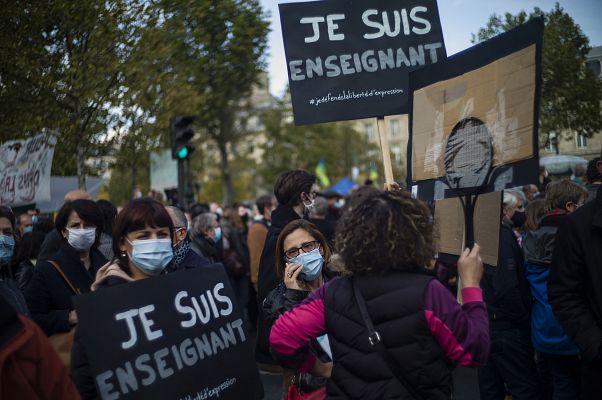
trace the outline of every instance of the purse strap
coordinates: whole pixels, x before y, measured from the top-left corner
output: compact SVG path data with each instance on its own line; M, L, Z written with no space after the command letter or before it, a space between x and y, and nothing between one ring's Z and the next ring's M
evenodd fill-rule
M358 305L362 318L368 330L368 340L371 346L374 347L387 364L397 379L407 391L411 394L414 399L423 400L425 399L405 378L397 362L391 354L387 351L382 343L381 335L375 329L371 319L368 313L366 304L355 278L351 277L352 284L357 305Z
M55 261L48 260L48 261L60 275L62 278L67 284L73 292L73 293L77 295L81 294L80 290L73 285L67 277L58 263L54 262Z

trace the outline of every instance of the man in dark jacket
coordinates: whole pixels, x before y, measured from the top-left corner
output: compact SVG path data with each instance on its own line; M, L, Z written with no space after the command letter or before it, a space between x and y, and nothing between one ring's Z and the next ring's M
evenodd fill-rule
M262 309L262 304L268 293L276 287L279 281L276 274L275 259L275 250L278 237L283 228L290 222L303 217L305 211L309 212L313 206L315 195L313 188L316 180L316 176L304 170L292 170L281 174L277 179L274 188L274 193L279 206L272 212L272 223L269 229L259 264L258 285L258 294L257 294L259 309L256 350L255 355L257 362L261 364L275 364L270 354L268 341L271 324L265 323Z
M202 255L192 251L189 240L187 237L187 221L184 213L179 208L171 206L167 206L166 209L172 220L174 227L174 262L166 268L170 272L192 268L217 266L217 264L212 264L207 258Z
M602 224L602 189L599 189L595 200L588 203L573 213L559 229L556 238L556 246L553 254L549 284L549 300L556 316L566 331L581 351L582 367L581 371L582 395L584 399L598 398L602 392Z
M599 156L588 162L586 177L587 175L587 183L586 187L588 191L588 196L586 202L592 201L596 199L597 192L602 184L602 160Z
M486 366L478 371L480 398L484 400L496 400L505 398L507 386L515 400L538 399L538 377L534 360L534 353L530 333L530 319L531 299L528 283L524 274L522 253L512 228L512 218L517 209L522 207L522 200L509 191L504 191L502 224L500 231L500 247L497 267L485 266L484 273L481 285L489 316L491 337L491 353Z

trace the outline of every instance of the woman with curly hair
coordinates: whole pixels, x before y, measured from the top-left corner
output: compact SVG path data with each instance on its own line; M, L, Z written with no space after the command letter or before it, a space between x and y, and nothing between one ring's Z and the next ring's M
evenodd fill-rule
M334 366L324 374L330 377L327 384L327 398L332 399L450 399L452 394L451 367L453 362L465 366L481 366L486 362L489 350L489 334L487 313L479 286L482 270L478 245L464 251L458 262L458 271L463 284L463 304L458 304L453 296L426 269L433 261L434 247L434 232L433 219L426 205L405 192L383 192L373 189L360 189L351 198L347 209L338 224L335 249L352 275L332 279L310 294L303 303L282 315L273 326L270 336L271 353L285 366L308 372L318 364L306 345L315 338L328 333Z

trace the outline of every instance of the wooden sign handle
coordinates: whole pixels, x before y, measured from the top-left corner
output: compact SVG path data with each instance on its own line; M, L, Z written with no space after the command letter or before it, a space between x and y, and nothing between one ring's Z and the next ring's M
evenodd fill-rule
M385 183L387 184L394 183L394 180L390 155L390 151L386 125L384 117L377 117L377 126L378 130L384 168L385 176Z

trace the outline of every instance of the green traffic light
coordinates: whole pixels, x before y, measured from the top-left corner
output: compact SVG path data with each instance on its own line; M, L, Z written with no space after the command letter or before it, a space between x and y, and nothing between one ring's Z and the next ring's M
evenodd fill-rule
M184 159L188 157L189 151L187 147L185 146L178 151L177 155L179 159Z

